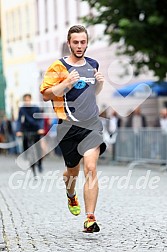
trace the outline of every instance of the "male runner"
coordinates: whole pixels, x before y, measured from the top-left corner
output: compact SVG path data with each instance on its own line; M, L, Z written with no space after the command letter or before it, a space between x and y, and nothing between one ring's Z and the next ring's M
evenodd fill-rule
M74 215L79 215L81 210L77 195L75 189L76 179L79 173L81 160L83 157L84 171L85 176L84 193L85 210L87 218L84 223L84 232L99 232L100 230L94 214L98 195L98 184L96 166L99 155L105 151L106 146L103 142L102 133L102 124L99 118L99 111L96 102L96 94L98 94L102 88L104 81L104 77L98 70L99 65L97 61L93 59L84 56L88 43L88 34L86 28L80 25L75 25L68 30L67 41L70 51L70 55L55 61L48 69L44 77L44 79L40 89L43 96L44 101L52 100L53 106L59 120L59 124L57 130L59 144L65 161L65 164L67 168L63 175L67 191L68 205L70 212Z

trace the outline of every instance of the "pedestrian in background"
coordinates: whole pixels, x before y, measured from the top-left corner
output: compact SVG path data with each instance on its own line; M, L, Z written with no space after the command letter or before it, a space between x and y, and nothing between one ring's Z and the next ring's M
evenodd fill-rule
M158 117L155 121L155 122L154 126L157 127L161 128L162 130L163 131L167 133L167 108L162 108L160 111L160 113Z
M3 144L5 141L5 137L3 129L2 120L1 118L0 120L0 144ZM0 153L4 153L3 154L5 153L4 150L4 149L0 148Z
M31 166L34 176L36 176L36 173L35 166L39 166L38 167L39 172L42 172L43 169L42 164L42 152L40 144L39 144L37 148L35 144L39 141L41 137L44 133L43 124L43 120L41 117L40 119L34 118L34 114L36 113L40 113L41 112L39 107L32 104L32 99L31 94L25 94L23 97L23 106L20 107L17 121L16 130L16 136L21 137L23 137L23 150L25 151L29 148L33 146L33 152L29 155L24 158L29 159L35 158L33 159L35 160L29 160L31 164ZM27 152L24 153L28 154Z
M143 113L142 115L141 108L139 107L135 109L130 115L131 116L128 116L126 124L126 127L130 127L135 131L133 132L138 132L138 130L144 127L147 127L147 124L146 117Z
M167 108L165 107L161 109L158 117L156 118L154 126L157 128L161 129L160 130L161 143L161 147L159 151L159 148L157 152L159 153L159 155L162 160L167 160ZM161 165L166 165L166 162L162 162ZM156 147L155 145L154 149ZM158 146L157 147L158 149Z
M3 118L3 119L0 126L0 131L1 133L4 137L3 141L6 145L4 149L8 150L4 152L7 152L5 153L12 154L17 154L17 148L15 132L14 128L13 121L10 119L5 115Z
M108 119L106 120L107 124L107 128L110 138L110 140L112 144L112 160L115 160L116 148L116 141L118 130L122 125L122 119L119 117L117 112L113 110L109 112Z
M96 60L84 56L88 45L88 34L86 28L80 25L75 25L69 29L67 37L67 43L70 50L70 55L55 61L48 69L45 75L41 88L41 92L45 101L51 100L55 111L59 120L57 131L59 143L65 162L67 168L64 174L64 178L67 192L68 206L71 213L75 215L79 215L81 210L77 195L75 190L76 180L78 176L80 168L80 162L83 157L84 168L84 172L86 180L84 187L84 197L86 217L84 224L84 232L99 232L100 229L96 221L95 215L95 211L98 195L98 184L96 166L99 155L103 153L106 147L103 142L102 131L102 124L99 118L99 111L96 102L96 95L101 91L104 81L103 75L98 71L99 65Z

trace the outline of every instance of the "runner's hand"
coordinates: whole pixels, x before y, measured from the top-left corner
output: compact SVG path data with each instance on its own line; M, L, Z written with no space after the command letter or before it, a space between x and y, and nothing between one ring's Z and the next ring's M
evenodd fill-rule
M78 81L80 78L79 74L76 70L75 68L72 72L70 72L67 78L68 83L70 87L72 87L74 83L78 82Z
M96 68L95 71L93 72L95 72L94 76L98 82L99 84L103 84L104 82L104 75L103 77L102 73L98 72Z

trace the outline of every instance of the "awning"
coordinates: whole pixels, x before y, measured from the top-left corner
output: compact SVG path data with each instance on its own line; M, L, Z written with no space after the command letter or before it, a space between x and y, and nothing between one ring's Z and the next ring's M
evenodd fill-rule
M167 96L167 82L157 82L149 80L145 81L142 81L134 83L122 88L118 89L117 88L117 92L114 92L113 96L118 96L120 94L125 97L128 95L132 96L136 96L143 93L143 94L148 91L146 87L151 88L152 92L152 96Z

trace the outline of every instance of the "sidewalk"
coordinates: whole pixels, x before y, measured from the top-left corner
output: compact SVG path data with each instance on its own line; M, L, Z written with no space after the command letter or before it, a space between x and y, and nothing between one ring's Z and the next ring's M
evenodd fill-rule
M6 247L6 246L3 235L4 231L3 233L3 223L2 222L3 218L1 210L0 211L0 251L5 251Z
M0 214L0 251L15 252L58 252L75 251L84 252L91 251L100 252L104 251L119 252L127 251L144 252L148 251L155 252L167 251L167 228L166 230L167 216L166 212L167 206L166 200L167 196L167 173L163 173L156 169L149 171L137 168L131 171L126 167L121 166L101 165L98 168L99 182L99 196L96 211L96 217L101 229L100 233L92 234L86 234L82 232L85 218L83 196L83 188L84 178L82 169L78 178L77 191L82 209L81 215L77 217L70 214L67 206L67 202L62 175L64 167L63 161L53 157L47 157L44 161L44 173L36 180L32 179L30 172L22 170L18 168L14 157L6 157L0 156ZM151 185L156 187L151 189Z

